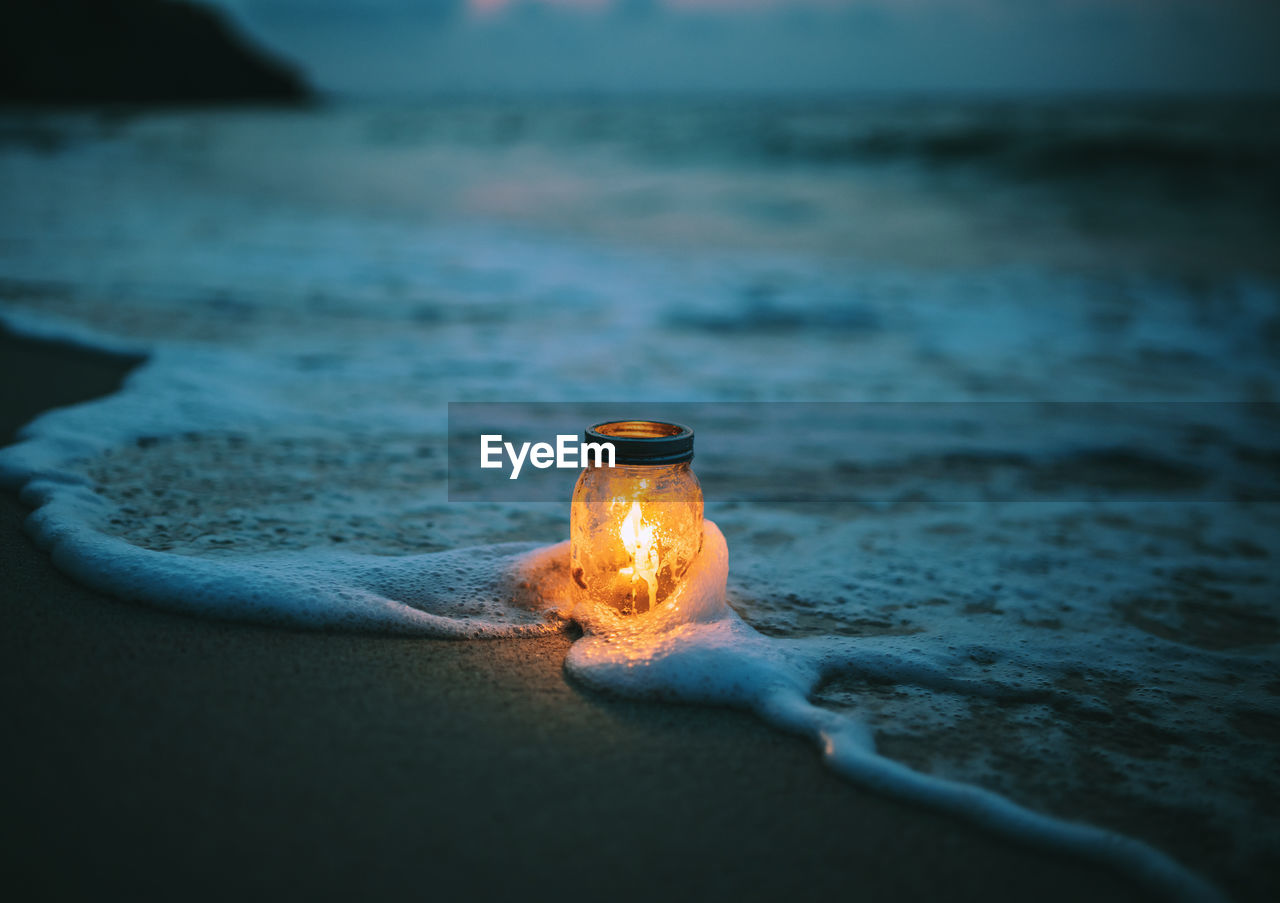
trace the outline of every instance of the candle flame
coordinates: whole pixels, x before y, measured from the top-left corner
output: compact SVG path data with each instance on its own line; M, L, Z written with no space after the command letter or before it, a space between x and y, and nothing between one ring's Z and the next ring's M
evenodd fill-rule
M632 575L634 585L636 579L643 580L648 589L648 608L652 608L657 603L657 590L658 552L654 526L645 521L638 501L633 501L629 512L622 522L620 530L620 537L632 561L632 566L620 569L620 573Z

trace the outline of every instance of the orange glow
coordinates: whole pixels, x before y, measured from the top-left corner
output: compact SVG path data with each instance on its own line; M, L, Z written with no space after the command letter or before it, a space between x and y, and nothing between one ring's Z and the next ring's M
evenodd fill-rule
M651 611L672 596L701 547L703 503L700 489L687 463L663 466L626 466L591 468L583 472L575 489L571 515L571 577L585 599L628 615Z
M570 570L581 600L628 615L650 612L676 595L685 573L699 553L702 538L703 502L701 488L689 465L693 455L693 431L688 426L660 421L618 420L595 425L583 433L587 440L615 443L618 462L588 464L574 487L570 523Z

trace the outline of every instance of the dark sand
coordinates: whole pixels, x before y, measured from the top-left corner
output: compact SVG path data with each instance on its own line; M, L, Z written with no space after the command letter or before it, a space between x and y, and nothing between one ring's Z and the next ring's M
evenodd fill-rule
M826 772L815 748L734 711L615 701L570 685L560 667L569 639L459 642L299 632L198 620L103 597L63 578L19 528L25 511L12 493L0 493L0 658L4 663L4 883L25 898L138 896L164 899L256 897L279 893L337 899L393 894L451 898L778 899L1104 900L1136 897L1127 881L1097 867L1024 847L946 817L862 791ZM0 443L40 410L110 392L127 371L127 361L0 335Z

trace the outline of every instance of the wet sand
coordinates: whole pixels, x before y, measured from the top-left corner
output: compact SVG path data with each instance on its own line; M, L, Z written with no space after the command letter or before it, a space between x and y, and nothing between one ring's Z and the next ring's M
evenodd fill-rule
M1022 846L946 817L860 790L826 772L816 750L739 712L608 699L568 683L560 666L571 639L460 642L301 632L198 620L104 597L64 579L20 529L26 510L11 492L0 493L0 661L4 661L5 766L3 867L9 886L30 888L32 897L253 898L281 893L325 899L394 894L452 898L772 899L1135 900L1129 882L1097 867ZM0 444L39 410L109 393L129 369L129 361L0 335Z

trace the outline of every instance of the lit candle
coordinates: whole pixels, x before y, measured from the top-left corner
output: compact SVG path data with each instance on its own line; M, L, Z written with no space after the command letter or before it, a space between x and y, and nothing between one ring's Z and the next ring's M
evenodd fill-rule
M643 580L647 589L647 599L656 602L657 596L658 549L654 537L654 527L643 519L639 501L633 501L626 518L622 522L620 535L628 553L631 557L631 564L620 569L621 573L631 575L633 582L633 598L639 598L634 590L634 581L638 579Z

